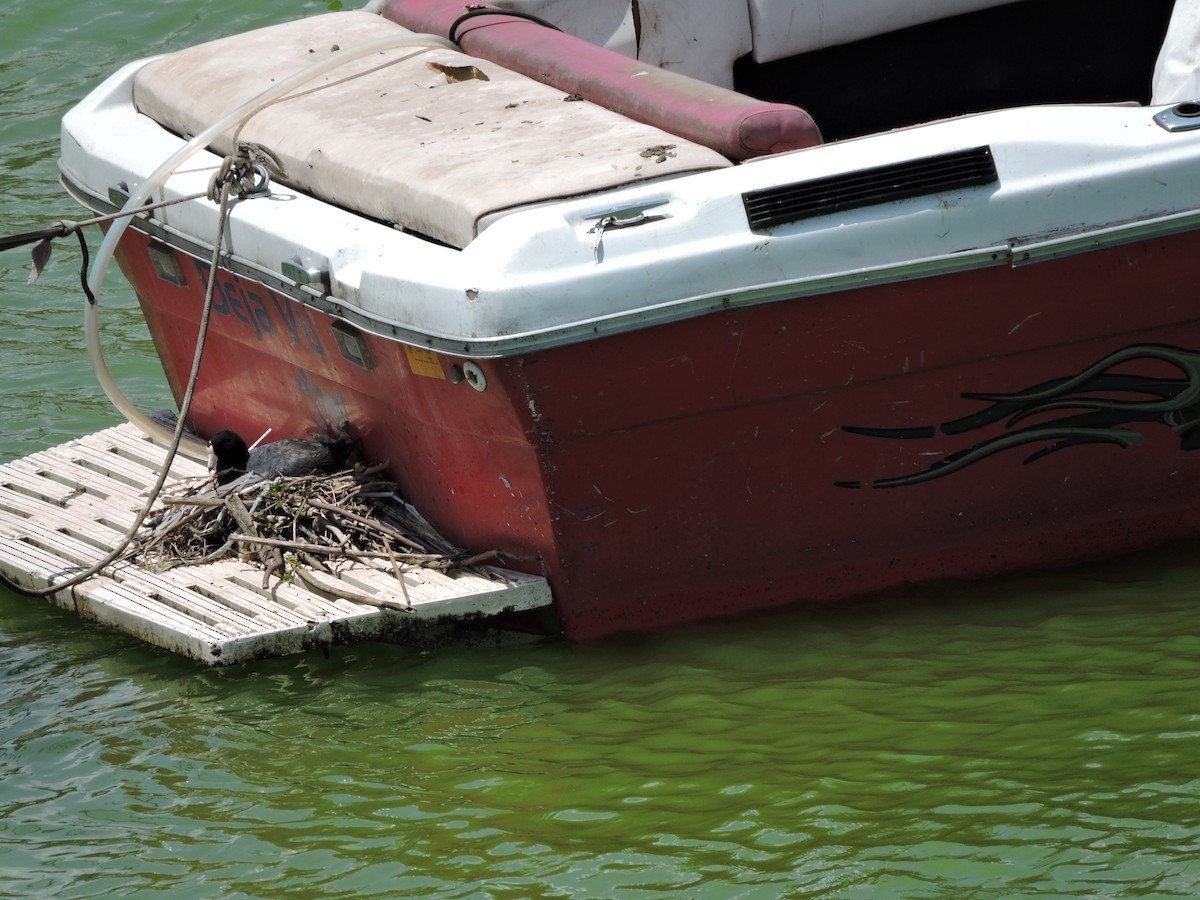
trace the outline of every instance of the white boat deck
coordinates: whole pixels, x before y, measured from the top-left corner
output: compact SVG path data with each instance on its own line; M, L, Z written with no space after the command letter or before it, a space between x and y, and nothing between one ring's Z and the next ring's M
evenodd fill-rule
M159 574L122 560L75 587L64 589L51 597L60 607L209 665L224 665L360 640L397 638L415 627L549 605L552 596L544 578L490 567L493 578L467 572L444 573L428 569L405 570L403 587L393 573L358 563L341 563L337 578L321 573L330 591L317 592L300 583L282 582L275 576L264 589L262 571L248 563L230 559L203 565L177 567ZM27 588L39 588L65 579L101 560L123 537L136 518L167 454L132 425L120 425L0 466L0 571ZM203 465L177 456L163 493L172 494L173 479L190 479L206 475ZM338 596L339 592L392 604L398 608L378 607Z

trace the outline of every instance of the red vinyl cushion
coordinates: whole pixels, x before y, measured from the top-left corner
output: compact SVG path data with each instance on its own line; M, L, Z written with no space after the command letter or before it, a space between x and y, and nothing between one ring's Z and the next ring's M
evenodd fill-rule
M652 125L717 151L734 161L821 144L820 131L807 113L796 106L766 102L631 59L623 55L531 21L502 14L478 16L459 26L457 38L465 53L488 60L646 124ZM382 11L385 17L413 31L446 36L465 8L462 0L391 0Z

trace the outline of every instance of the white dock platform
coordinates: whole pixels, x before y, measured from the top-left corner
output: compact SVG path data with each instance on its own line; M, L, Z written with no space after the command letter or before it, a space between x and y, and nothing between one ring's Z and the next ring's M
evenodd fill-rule
M158 574L121 560L76 587L64 589L49 598L65 609L206 664L225 665L361 640L397 638L415 627L545 606L551 602L550 588L541 577L492 568L497 581L467 572L446 574L424 568L405 571L403 588L393 573L358 563L340 563L337 578L321 573L330 590L320 592L275 578L264 588L262 571L248 563L224 560L199 566L181 566ZM0 466L0 571L25 588L42 588L94 565L117 545L136 518L167 454L132 425L126 423ZM177 455L163 493L171 494L173 480L204 476L204 466ZM340 588L349 596L371 596L409 609L380 608L337 596Z

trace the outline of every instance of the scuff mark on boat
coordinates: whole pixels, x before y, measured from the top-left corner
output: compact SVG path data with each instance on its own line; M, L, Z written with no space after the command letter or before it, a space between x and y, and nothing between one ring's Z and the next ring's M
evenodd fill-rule
M1038 311L1037 313L1033 313L1027 316L1020 322L1013 326L1008 333L1010 336L1015 333L1025 324L1033 319L1039 317L1042 313Z

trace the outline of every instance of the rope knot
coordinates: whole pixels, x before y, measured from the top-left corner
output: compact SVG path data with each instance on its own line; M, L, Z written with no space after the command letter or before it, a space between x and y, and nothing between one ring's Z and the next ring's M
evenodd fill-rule
M237 152L226 156L210 180L207 193L208 199L215 203L221 203L223 186L228 184L230 192L235 192L240 200L269 195L271 175L279 178L286 177L284 166L276 155L266 147L250 142L240 141Z

